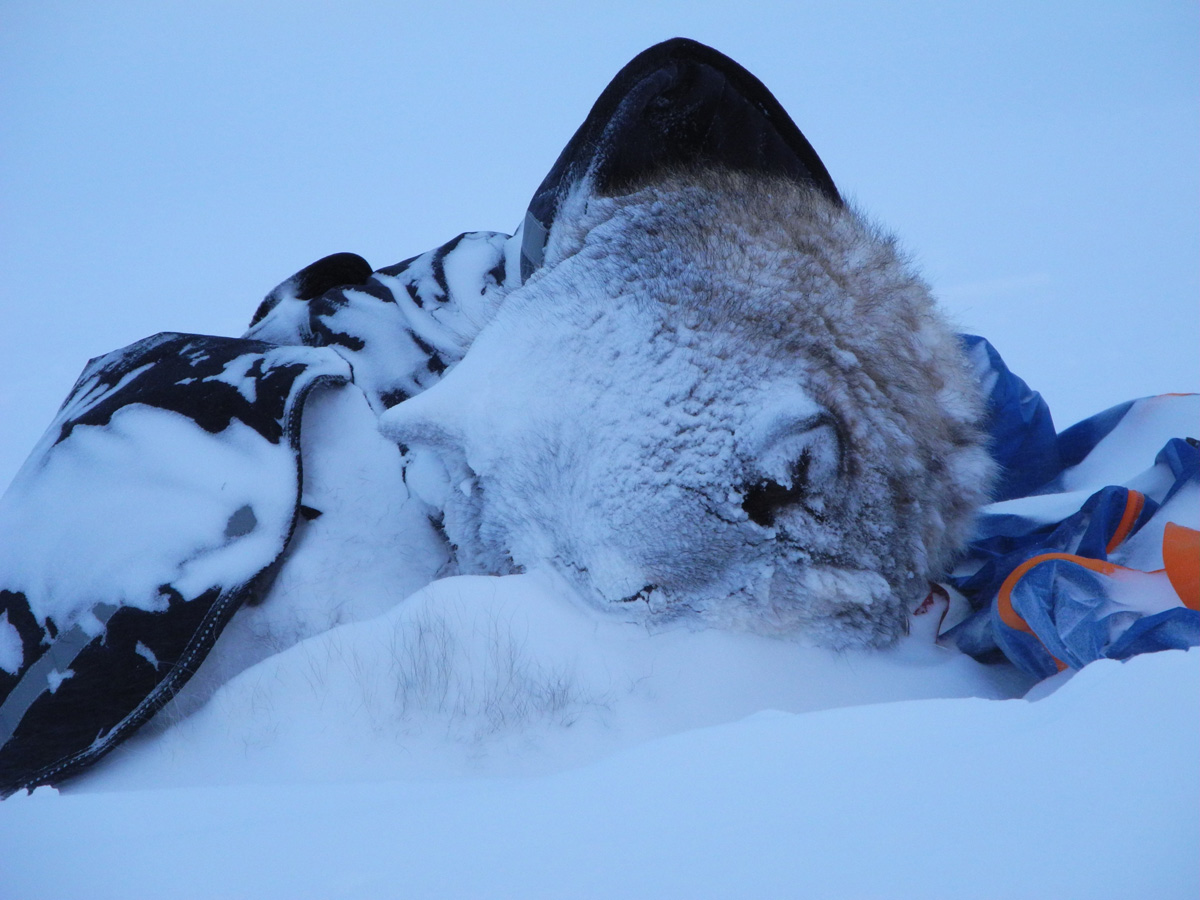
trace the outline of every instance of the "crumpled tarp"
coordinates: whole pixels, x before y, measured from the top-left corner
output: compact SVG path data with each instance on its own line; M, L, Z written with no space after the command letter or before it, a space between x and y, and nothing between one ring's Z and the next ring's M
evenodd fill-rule
M964 344L989 395L993 455L1003 468L994 503L984 510L969 550L947 582L967 598L973 612L941 635L941 640L985 662L1008 660L1027 673L1044 677L1103 658L1124 659L1139 653L1200 645L1200 501L1200 452L1195 435L1200 428L1200 396L1162 395L1123 403L1057 433L1045 400L1009 370L994 348L983 337L963 336ZM1122 472L1121 484L1105 483Z

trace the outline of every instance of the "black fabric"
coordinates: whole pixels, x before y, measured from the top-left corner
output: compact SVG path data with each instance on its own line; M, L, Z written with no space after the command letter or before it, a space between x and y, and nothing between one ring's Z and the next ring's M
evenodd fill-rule
M58 783L101 757L143 723L178 691L203 659L228 620L244 600L244 591L224 592L215 588L187 602L174 593L164 612L149 612L128 607L118 610L108 622L103 639L93 640L71 664L72 676L62 681L55 692L44 691L27 711L12 737L0 749L0 797L27 786ZM157 667L137 651L139 643L157 656ZM164 585L163 594L173 594Z
M336 288L365 285L373 273L371 266L364 258L353 253L343 252L327 256L307 266L277 286L264 298L251 319L251 326L262 320L286 293L292 293L297 300L308 301Z
M619 193L641 183L662 170L692 165L712 166L779 176L809 184L840 205L841 197L817 153L768 89L751 73L718 51L690 39L676 38L649 48L626 65L605 89L534 195L527 211L548 230L567 191L583 177L592 177L594 189L601 194Z
M117 410L134 403L180 412L209 433L223 432L234 418L245 423L273 444L283 436L285 409L292 383L307 367L301 363L263 368L264 354L274 346L263 342L201 335L162 333L90 363L88 375L94 376L103 395L82 413L63 422L56 444L68 438L75 427L106 425ZM245 373L260 386L252 403L237 386L218 379L231 359L249 354L258 356ZM126 378L135 368L150 367L133 379Z

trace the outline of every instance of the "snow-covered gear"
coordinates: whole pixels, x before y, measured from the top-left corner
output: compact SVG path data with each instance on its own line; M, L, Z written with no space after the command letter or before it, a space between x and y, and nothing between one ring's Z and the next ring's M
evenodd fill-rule
M263 595L300 512L299 425L304 398L317 383L350 381L347 362L328 350L195 335L160 334L90 362L52 425L3 498L0 516L0 791L6 793L27 783L55 782L99 757L153 714L187 681L238 607Z
M299 413L307 390L320 381L352 381L378 413L429 387L461 357L506 293L536 270L561 200L584 177L615 186L644 173L691 163L773 172L811 184L839 203L836 189L812 148L766 88L740 65L705 46L681 38L648 49L619 73L537 190L517 235L466 233L436 249L374 272L360 256L342 253L320 260L278 285L259 306L243 339L161 334L90 362L55 421L0 503L0 796L26 785L56 782L99 758L150 716L187 681L237 606L263 597L300 515L318 515L300 502ZM193 473L196 458L211 464Z
M677 39L650 49L631 62L608 87L535 194L517 234L469 232L430 252L376 271L354 254L337 254L304 269L267 295L243 339L163 334L90 362L48 432L0 502L0 795L39 783L55 783L95 761L145 721L188 680L238 606L262 600L302 520L323 512L304 503L300 430L305 398L316 385L363 393L377 415L431 387L462 358L507 297L544 264L547 236L580 183L619 192L650 173L704 166L754 172L805 185L840 207L838 192L812 148L765 87L744 69L707 47ZM1073 479L1123 422L1137 436L1137 412L1158 401L1137 401L1057 435L1045 406L981 339L966 338L990 401L993 453L1003 468L999 499L1028 506L991 510L952 581L978 611L942 637L979 658L1009 660L1039 675L1096 658L1197 643L1197 613L1156 594L1160 608L1139 608L1114 587L1125 577L1111 560L1146 570L1143 533L1164 532L1172 549L1189 539L1161 524L1197 489L1196 447L1181 440L1168 444L1146 484L1105 488L1088 501ZM1162 584L1183 584L1193 551L1170 549Z

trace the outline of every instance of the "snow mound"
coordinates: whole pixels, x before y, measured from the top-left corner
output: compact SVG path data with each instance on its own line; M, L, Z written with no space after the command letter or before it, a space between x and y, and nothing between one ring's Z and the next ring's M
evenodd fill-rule
M1030 683L1007 667L988 667L933 643L933 635L917 630L893 650L837 653L757 634L677 629L654 633L639 625L598 616L549 571L503 577L463 576L437 581L382 616L330 629L264 660L221 687L203 709L163 730L169 714L76 782L81 789L426 776L535 774L586 763L648 739L737 720L766 709L795 713L840 706L934 697L1012 697L1024 692Z
M1200 838L1198 792L1200 653L1172 651L1090 665L1055 692L1034 702L937 699L806 713L768 712L642 744L589 766L533 777L223 787L60 795L48 788L8 800L0 811L5 894L31 899L68 896L126 897L169 858L172 878L154 885L159 897L614 897L836 896L841 897L1195 897L1200 886L1194 851ZM361 732L336 743L336 752L355 756ZM51 844L55 866L51 876L45 861Z

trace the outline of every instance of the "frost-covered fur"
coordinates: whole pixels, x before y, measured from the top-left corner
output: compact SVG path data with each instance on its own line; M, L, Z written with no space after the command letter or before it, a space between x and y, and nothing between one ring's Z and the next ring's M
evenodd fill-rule
M656 622L680 619L764 632L799 634L825 646L886 645L905 631L907 613L958 552L994 478L981 427L982 399L955 337L893 242L856 213L792 182L721 171L677 173L614 197L579 191L565 202L550 234L544 267L509 297L459 365L439 385L383 415L384 433L410 448L409 484L440 508L462 572L501 573L549 564L595 603Z

